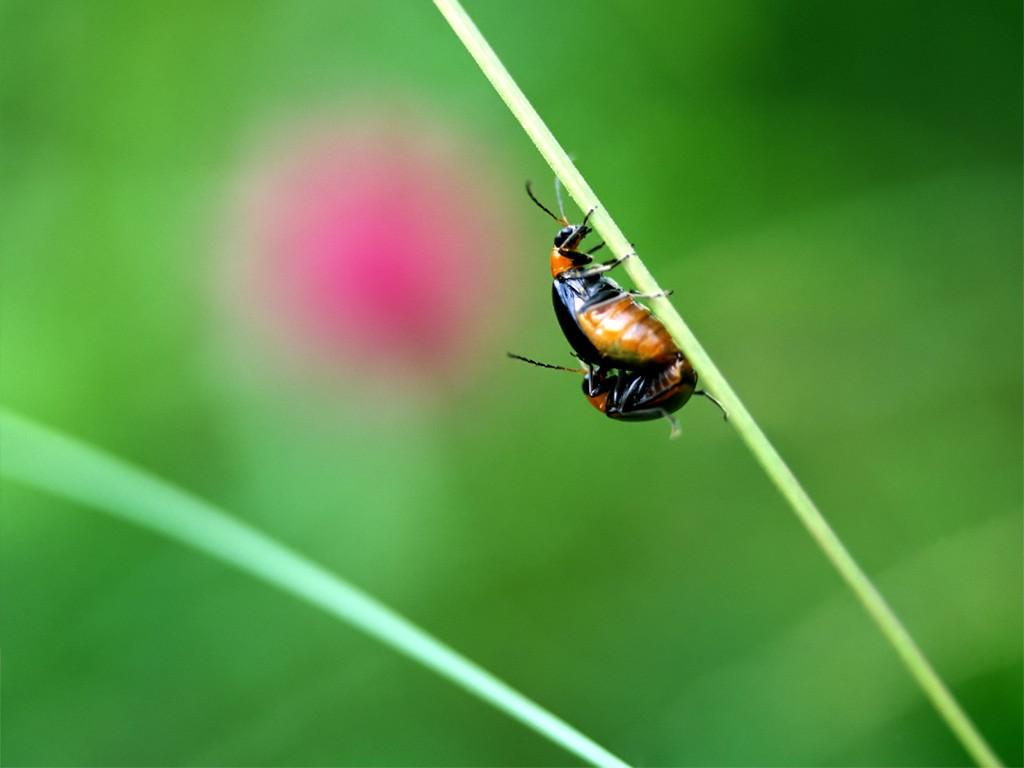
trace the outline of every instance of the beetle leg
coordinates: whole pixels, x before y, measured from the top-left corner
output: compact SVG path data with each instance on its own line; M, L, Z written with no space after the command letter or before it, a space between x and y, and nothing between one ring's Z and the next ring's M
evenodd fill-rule
M592 262L592 260L587 253L563 247L559 247L558 253L563 256L572 260L573 265L570 269L576 270Z
M616 381L614 377L610 386L605 372L588 363L581 361L585 367L586 371L584 379L584 391L589 398L610 390Z
M695 390L694 394L707 398L721 410L723 416L723 420L728 421L728 414L726 410L716 398L704 390Z
M675 439L681 435L681 431L675 418L672 414L662 409L662 415L670 422L671 429L669 439Z
M628 378L624 377L620 380L625 386L620 388L619 399L624 410L635 410L644 397L644 392L649 382L647 377L642 375L637 375Z
M605 246L605 242L602 242L597 245L593 247L586 251L587 255L591 255L593 254Z
M590 268L578 274L581 277L588 277L597 275L612 270L634 255L631 251L622 257L610 260L602 263L595 267ZM588 254L594 252L588 250Z
M635 255L635 253L631 251L626 253L624 256L613 259L602 263L600 266L610 269L616 267Z
M647 293L639 291L623 291L627 294L635 298L651 299L671 296L674 292L673 288L668 290L665 290L651 293Z

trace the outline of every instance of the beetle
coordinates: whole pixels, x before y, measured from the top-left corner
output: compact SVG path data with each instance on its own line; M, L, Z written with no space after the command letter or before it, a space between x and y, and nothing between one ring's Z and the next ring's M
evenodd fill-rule
M624 289L604 274L631 258L631 254L593 266L592 254L602 247L603 243L587 251L580 251L581 242L592 232L587 223L594 210L588 211L581 224L570 224L564 214L559 218L538 200L528 181L525 189L533 202L563 227L556 234L549 256L554 310L561 329L578 357L584 362L595 366L624 368L630 370L660 368L672 363L682 354L663 325L648 308L637 302L635 298L652 298L668 295L672 292L648 294Z
M671 425L671 437L678 437L679 429L673 413L681 408L694 394L708 398L727 415L719 402L705 391L696 389L698 375L658 318L634 299L661 296L671 293L646 294L624 289L604 274L628 259L631 254L593 266L592 254L603 247L602 243L586 251L580 251L581 242L593 231L587 224L595 209L589 210L580 224L570 224L562 209L560 189L556 179L556 190L561 216L557 216L537 199L530 183L526 182L526 191L531 200L562 227L556 234L549 259L553 282L552 298L556 316L563 332L584 368L576 369L543 363L510 353L510 357L542 367L578 373L584 376L583 391L591 405L610 418L626 421L642 421L666 417Z
M704 391L696 389L697 374L682 354L665 367L638 371L611 371L590 366L583 368L570 368L541 362L509 352L508 356L536 366L575 373L583 375L582 391L592 406L610 418L623 421L644 421L666 418L671 426L670 438L679 437L680 431L673 413L683 407L693 394L710 398L721 409L717 400Z

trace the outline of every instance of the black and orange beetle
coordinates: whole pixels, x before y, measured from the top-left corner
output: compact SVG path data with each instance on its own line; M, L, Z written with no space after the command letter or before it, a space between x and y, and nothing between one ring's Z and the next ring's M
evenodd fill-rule
M509 352L510 357L541 367L583 374L583 392L592 406L610 418L625 421L646 421L667 417L671 426L671 438L679 435L678 423L671 414L678 410L695 394L711 397L701 390L696 390L697 375L685 357L681 356L670 364L661 368L650 368L640 371L610 371L591 367L576 369L543 363Z
M696 389L697 374L662 324L649 309L634 300L668 294L646 294L625 290L605 275L632 254L593 266L591 255L602 247L603 243L587 251L580 251L579 246L592 230L586 225L594 210L590 210L579 225L570 224L564 214L558 217L537 199L528 181L525 189L532 201L563 227L556 234L550 256L550 265L553 282L552 295L555 312L562 330L584 368L574 369L542 363L517 355L510 356L538 366L584 374L583 391L592 405L611 419L637 421L667 418L672 426L672 438L679 434L678 426L671 414L678 410L695 394L709 398L721 409L720 403L704 391Z
M630 255L593 266L591 257L603 244L584 252L578 249L591 230L586 224L593 211L587 213L581 225L570 224L564 214L559 218L538 200L527 182L526 190L532 201L562 226L555 237L549 260L552 279L552 296L555 313L563 332L578 357L584 362L595 366L624 368L632 370L661 367L672 363L681 353L661 322L645 307L634 299L655 296L625 290L604 274L622 263Z

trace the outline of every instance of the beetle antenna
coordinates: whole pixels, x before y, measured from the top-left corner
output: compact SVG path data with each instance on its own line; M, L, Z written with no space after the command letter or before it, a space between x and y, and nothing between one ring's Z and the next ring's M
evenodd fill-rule
M522 361L539 367L585 375L587 371L583 369L570 368L561 366L544 363L519 355L510 352L506 354L510 358Z
M567 222L567 220L564 209L564 205L562 193L562 186L559 177L556 175L554 179L554 186L560 214L563 222Z
M558 223L564 223L555 214L540 202L533 192L532 187L532 182L527 181L525 187L528 194L532 201Z
M694 394L701 396L706 398L716 405L722 412L724 421L728 421L728 414L726 410L719 401L705 390L695 390Z

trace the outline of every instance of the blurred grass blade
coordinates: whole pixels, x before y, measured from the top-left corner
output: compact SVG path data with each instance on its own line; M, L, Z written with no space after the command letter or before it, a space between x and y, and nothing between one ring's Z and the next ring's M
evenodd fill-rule
M0 474L37 489L89 506L169 537L218 559L328 612L441 675L593 765L621 768L626 764L575 729L370 596L321 567L211 505L107 453L32 422L4 409L0 409Z
M719 399L729 414L730 422L832 564L876 622L914 678L974 760L982 766L998 766L1000 762L879 591L849 553L802 486L667 297L651 301L661 320L694 366L708 390ZM517 84L457 0L434 0L436 6L583 212L593 210L590 222L615 256L621 258L634 249ZM658 293L661 289L638 255L623 264L636 286L645 293Z

